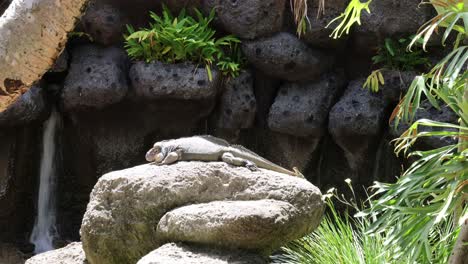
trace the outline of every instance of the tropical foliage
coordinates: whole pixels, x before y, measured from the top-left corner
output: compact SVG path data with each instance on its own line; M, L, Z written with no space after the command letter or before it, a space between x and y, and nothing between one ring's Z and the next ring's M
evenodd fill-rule
M406 256L401 256L396 260L394 253L399 251L398 244L386 245L386 232L374 234L367 232L375 222L375 218L360 217L358 218L352 216L352 211L361 211L369 208L367 204L357 205L355 197L349 200L345 199L342 195L338 195L336 189L332 189L325 196L328 212L315 232L298 240L294 241L282 249L282 254L272 256L273 263L290 264L346 264L350 263L357 264L373 264L390 263L409 264L416 263ZM448 259L455 240L455 236L452 231L452 226L445 222L445 225L440 225L433 236L441 239L434 240L429 249L438 263L446 263ZM335 204L337 202L347 207L343 214L338 213ZM346 181L351 189L351 193L354 193L349 180ZM423 263L427 263L420 259L416 262Z
M385 69L401 71L412 71L424 69L426 67L430 66L429 60L425 55L423 50L421 49L410 51L407 49L408 45L412 42L412 38L400 38L398 41L390 38L386 38L383 45L380 46L377 51L377 55L373 56L372 59L373 63L380 68L372 72L367 79L363 88L367 88L374 92L378 92L380 85L384 85L384 78L382 74L382 69Z
M240 42L237 38L231 35L219 38L215 38L215 30L209 26L215 15L214 10L210 13L208 17L203 16L201 12L195 9L196 19L186 14L186 10L182 10L178 16L175 18L165 6L161 16L151 12L150 15L154 22L150 24L150 28L143 28L137 31L131 25L127 25L128 33L125 37L125 47L130 57L136 60L143 60L147 62L158 61L169 63L175 63L188 61L205 65L210 79L212 79L211 68L214 65L218 66L223 73L234 77L238 75L242 61L240 50L237 46Z
M462 0L430 0L439 14L422 26L410 43L408 49L410 50L420 41L424 51L433 33L442 32L442 44L446 46L450 35L455 35L451 44L452 50L429 71L416 77L405 95L392 114L391 119L397 127L403 122L410 123L409 128L395 142L395 149L397 154L403 153L418 158L395 183L375 183L373 187L374 192L369 199L369 206L356 215L352 223L346 215L344 220L331 216L337 219L326 218L318 232L286 249L291 258L289 263L363 263L362 260L343 262L335 254L336 262L330 262L319 257L320 253L332 255L334 250L345 256L351 255L344 252L354 252L367 246L362 243L363 237L374 236L376 242L383 241L380 245L391 253L392 259L380 263L463 263L468 257L468 245L464 244L463 239L468 237L468 70L468 47L462 44L468 37L468 8ZM352 0L343 14L332 22L341 21L331 36L335 38L348 33L354 24L360 24L360 15L363 10L370 12L369 5L372 0L366 1ZM416 114L422 102L426 100L437 109L446 104L458 117L458 123L447 123L424 119L415 121ZM417 151L412 149L416 141L426 137L450 137L456 139L456 143L436 149ZM352 229L347 227L348 222L354 224L354 244L349 243ZM327 250L324 246L320 246L320 240L326 240L335 248ZM374 80L383 84L383 79L379 72L373 72ZM301 256L309 257L310 262L302 261ZM342 241L336 236L344 233ZM332 219L334 224L329 226Z

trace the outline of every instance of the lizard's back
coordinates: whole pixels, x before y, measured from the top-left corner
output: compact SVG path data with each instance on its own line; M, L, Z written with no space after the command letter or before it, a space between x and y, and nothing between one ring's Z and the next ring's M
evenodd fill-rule
M179 138L170 143L183 150L183 160L202 160L213 161L220 160L223 153L229 145L228 142L221 139L210 136L192 136L194 137Z

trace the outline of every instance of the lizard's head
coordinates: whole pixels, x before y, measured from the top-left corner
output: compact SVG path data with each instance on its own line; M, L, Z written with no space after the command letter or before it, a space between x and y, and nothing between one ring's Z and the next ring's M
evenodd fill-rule
M159 163L163 160L165 156L162 152L163 147L161 142L158 142L154 144L153 148L152 148L147 152L145 157L148 162L154 162Z

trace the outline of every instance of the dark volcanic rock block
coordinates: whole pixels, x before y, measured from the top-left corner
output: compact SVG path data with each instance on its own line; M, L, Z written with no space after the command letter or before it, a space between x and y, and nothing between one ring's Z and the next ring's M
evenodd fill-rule
M319 1L315 1L308 0L308 16L311 22L307 24L307 28L305 32L301 37L303 41L315 47L326 48L335 48L342 45L347 40L347 35L344 35L338 39L334 39L329 36L333 30L339 22L336 23L327 28L326 27L331 20L337 17L345 10L348 0L329 0L325 1L325 12L318 15L318 11Z
M208 12L214 8L217 16L217 22L226 30L242 38L251 39L270 35L279 31L281 28L283 20L283 13L285 6L285 0L232 0L228 1L220 0L204 0L203 4L206 12Z
M359 169L367 157L368 151L379 135L384 125L385 111L385 105L380 94L374 94L367 90L362 88L365 79L351 81L344 95L332 109L329 118L329 131L333 137L335 142L342 148L348 161L349 165L352 169Z
M407 0L403 1L389 0L381 0L379 1L373 1L370 5L371 14L362 11L362 25L355 28L354 41L356 45L356 49L362 51L372 51L374 46L382 44L386 37L391 37L395 38L402 37L407 37L417 32L418 28L430 19L432 8L428 5L420 5L421 0Z
M210 82L206 69L202 66L197 66L193 64L186 63L174 64L167 64L158 62L152 63L137 62L131 66L129 74L132 86L135 91L137 98L148 99L167 99L198 100L212 98L216 95L219 78L220 77L216 69L211 69L213 78Z
M416 114L414 121L421 119L427 119L435 121L457 124L457 116L449 106L441 106L440 110L433 107L428 101L421 102L421 104ZM423 137L417 140L418 146L431 149L438 148L451 144L455 144L457 141L457 139L450 137ZM390 135L394 138L398 137L409 128L409 124L401 122L397 128L394 127L394 123L393 121ZM423 131L430 132L440 130L440 129L428 127L421 126L417 131ZM447 130L445 127L443 130ZM451 130L455 132L457 130Z
M286 83L282 85L276 98L274 103L271 108L268 120L269 128L274 131L300 137L306 137L311 136L320 138L326 129L326 122L328 118L328 113L336 96L344 84L344 79L343 75L332 73L325 75L319 82L308 82Z
M253 89L253 82L254 82L252 73L248 71L243 71L237 78L231 79L226 83L223 95L221 96L216 125L217 128L235 129L244 129L252 126L255 118L256 110L256 101Z
M68 69L68 65L69 55L67 51L68 50L64 50L59 56L56 60L53 66L49 71L49 72L58 73L64 72Z
M123 40L124 25L127 23L126 19L121 13L119 9L111 5L91 2L81 20L85 32L89 34L95 42L100 44L107 45L105 46L115 44Z
M15 103L10 106L4 111L0 113L0 127L8 127L26 124L35 121L41 121L46 119L50 110L50 105L47 103L44 89L38 86L34 86L20 97Z
M127 93L128 87L126 78L127 72L127 63L128 57L122 49L114 47L105 48L95 45L84 45L74 49L72 53L72 59L69 73L65 80L65 85L61 96L63 101L64 108L69 111L88 109L100 109L118 102L122 100Z
M299 40L295 35L283 32L270 37L251 41L243 41L242 48L248 60L257 68L269 75L278 78L291 81L310 80L317 79L319 75L332 66L333 62L333 58L321 52L310 48L304 43Z

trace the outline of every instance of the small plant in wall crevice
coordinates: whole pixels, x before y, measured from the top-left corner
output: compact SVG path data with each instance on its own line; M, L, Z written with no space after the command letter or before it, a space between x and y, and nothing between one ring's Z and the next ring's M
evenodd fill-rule
M166 63L176 63L188 61L197 64L205 65L210 81L212 78L211 68L216 65L224 75L235 77L238 75L243 62L243 58L238 47L240 40L234 36L230 35L219 38L215 37L215 30L209 26L215 15L214 10L212 10L207 18L199 10L195 9L196 19L186 14L185 10L182 10L178 16L174 17L165 5L161 16L151 12L150 15L153 21L148 28L143 28L136 30L131 26L127 24L128 35L125 35L125 47L129 56L133 59L149 62L158 61Z

